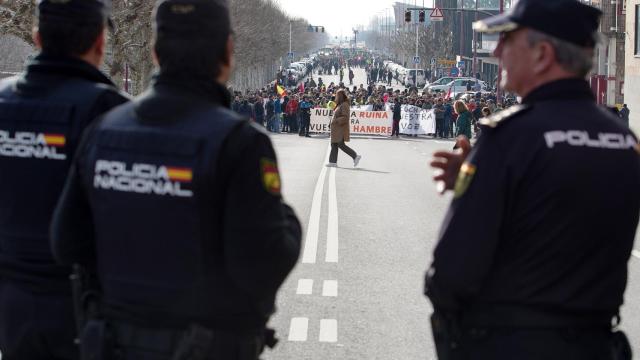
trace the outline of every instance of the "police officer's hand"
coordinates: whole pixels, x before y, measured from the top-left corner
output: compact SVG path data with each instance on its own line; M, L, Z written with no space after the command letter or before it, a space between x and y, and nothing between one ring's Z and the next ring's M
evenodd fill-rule
M430 166L435 169L435 175L433 179L437 184L437 188L440 193L443 194L448 190L453 190L461 166L472 148L470 142L465 136L459 136L457 139L455 148L456 150L452 152L444 151L434 153Z

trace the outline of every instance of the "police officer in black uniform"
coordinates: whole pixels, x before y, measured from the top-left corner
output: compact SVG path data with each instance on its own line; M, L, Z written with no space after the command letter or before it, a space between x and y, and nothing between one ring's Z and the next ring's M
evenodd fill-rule
M257 360L265 345L274 346L274 340L266 329L266 323L274 312L275 294L299 257L301 227L292 209L283 202L276 157L268 135L257 125L229 110L230 96L224 85L229 79L233 61L230 19L227 4L220 0L163 0L155 8L155 38L154 51L160 70L150 89L131 103L117 108L103 117L84 139L57 209L52 229L54 255L63 264L78 263L95 270L102 295L101 318L89 322L81 338L82 355L122 359L194 359Z
M76 333L73 312L71 289L69 283L70 267L58 265L52 256L49 237L49 226L56 202L61 194L71 161L83 130L95 117L126 101L127 97L118 91L110 80L98 70L102 63L105 51L105 31L108 18L108 7L100 0L74 0L62 1L40 0L37 5L37 27L34 38L40 52L21 75L0 82L0 347L3 359L78 359L78 351L73 342Z
M434 305L432 324L439 359L500 359L537 360L570 359L630 359L628 342L623 333L612 327L620 321L618 314L626 284L627 270L640 210L640 148L636 137L605 109L597 106L586 78L591 67L600 11L575 0L536 1L520 0L510 12L474 24L478 31L502 33L494 55L501 59L506 74L502 87L523 97L523 103L483 120L482 134L471 151L468 139L460 139L461 153L436 153L432 165L443 172L434 178L455 194L441 231L432 266L426 276L426 293Z

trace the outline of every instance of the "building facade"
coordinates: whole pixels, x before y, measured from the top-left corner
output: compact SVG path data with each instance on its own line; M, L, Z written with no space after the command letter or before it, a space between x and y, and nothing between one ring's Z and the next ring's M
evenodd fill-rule
M630 126L637 134L640 133L640 20L640 0L627 0L626 3L625 61L625 72L623 92L624 96L624 101L628 106L630 110Z

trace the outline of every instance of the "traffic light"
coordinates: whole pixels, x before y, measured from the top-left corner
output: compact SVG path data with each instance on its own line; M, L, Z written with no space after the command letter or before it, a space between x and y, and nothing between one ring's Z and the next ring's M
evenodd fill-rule
M419 14L419 21L420 23L424 23L425 21L425 11L420 11Z
M412 21L411 18L411 11L406 11L405 14L405 22L410 23Z

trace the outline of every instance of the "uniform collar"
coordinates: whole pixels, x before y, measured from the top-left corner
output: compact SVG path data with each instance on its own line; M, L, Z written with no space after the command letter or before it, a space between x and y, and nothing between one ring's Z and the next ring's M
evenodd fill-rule
M522 102L524 104L530 105L536 102L548 100L596 100L589 85L585 80L576 78L568 79L559 80L545 84L537 88L524 98Z
M195 110L217 105L227 108L231 108L231 95L223 86L214 81L210 81L203 78L170 76L163 74L158 74L153 78L151 87L134 101L134 106L136 113L143 121L160 122L171 122Z
M44 76L48 80L50 77L82 79L94 83L100 83L115 87L114 83L98 69L92 65L84 61L77 58L60 56L55 56L41 53L27 64L26 71L18 79L15 85L16 92L32 93L33 92L48 91L50 87L50 82L41 80Z
M97 68L86 62L77 58L71 57L55 56L42 53L29 62L27 65L25 76L27 78L32 75L40 74L55 75L83 78L92 82L101 83L114 86L113 82Z

